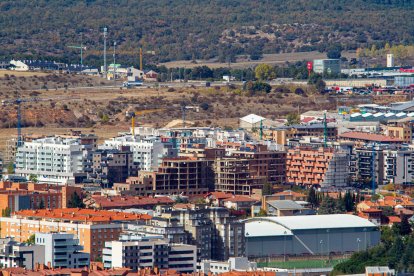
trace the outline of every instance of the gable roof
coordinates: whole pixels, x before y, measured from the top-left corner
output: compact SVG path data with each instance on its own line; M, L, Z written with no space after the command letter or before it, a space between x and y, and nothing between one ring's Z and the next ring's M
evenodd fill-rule
M250 114L241 118L240 119L240 120L250 123L254 124L259 122L263 120L266 120L266 118L260 116L255 114Z
M305 208L301 205L292 200L269 200L271 201L267 201L267 203L276 209L281 210L301 210Z

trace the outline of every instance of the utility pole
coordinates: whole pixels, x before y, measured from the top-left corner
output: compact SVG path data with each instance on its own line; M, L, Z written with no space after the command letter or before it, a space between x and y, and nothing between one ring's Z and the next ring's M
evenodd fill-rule
M104 27L104 34L103 32L104 38L104 69L103 67L104 71L104 78L107 79L108 68L107 67L107 52L106 54L107 48L107 44L106 46L107 38L107 27Z
M114 41L113 47L114 45L113 60L113 74L114 82L116 82L116 63L115 65L116 59L116 41Z
M142 47L141 47L139 52L140 56L140 70L143 71L143 56Z

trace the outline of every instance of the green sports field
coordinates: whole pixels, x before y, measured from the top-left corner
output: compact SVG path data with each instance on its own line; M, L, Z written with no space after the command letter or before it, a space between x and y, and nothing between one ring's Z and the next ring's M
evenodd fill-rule
M346 260L347 259L338 259L336 260L329 260L331 261L323 260L294 260L283 262L284 261L268 262L261 262L257 263L258 267L271 267L287 269L292 269L297 268L295 269L314 268L326 268L335 266L337 264L342 262Z

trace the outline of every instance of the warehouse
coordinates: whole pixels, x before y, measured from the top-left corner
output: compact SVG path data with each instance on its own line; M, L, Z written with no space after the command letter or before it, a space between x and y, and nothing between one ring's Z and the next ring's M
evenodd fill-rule
M333 215L319 215L299 216L277 217L264 217L248 219L245 222L246 249L248 257L261 257L287 255L314 255L339 254L349 252L353 252L377 245L380 240L380 233L378 228L374 224L367 220L357 216L341 214Z

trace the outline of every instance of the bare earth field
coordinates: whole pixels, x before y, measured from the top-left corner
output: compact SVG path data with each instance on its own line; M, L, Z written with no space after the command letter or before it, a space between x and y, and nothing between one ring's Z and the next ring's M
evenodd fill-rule
M241 57L238 58L236 63L231 63L231 68L244 68L253 67L258 64L262 64L262 63L274 65L281 64L288 62L294 63L293 62L306 60L310 61L314 59L322 59L326 58L326 54L315 51L310 52L285 53L279 54L264 54L262 59L255 61L247 60ZM164 65L168 68L175 68L179 67L190 68L206 65L212 68L228 67L228 63L222 63L214 61L198 60L194 63L190 60L183 60L179 61L175 61L163 63L160 65ZM349 59L351 58L355 58L356 54L353 52L343 52L343 56Z

